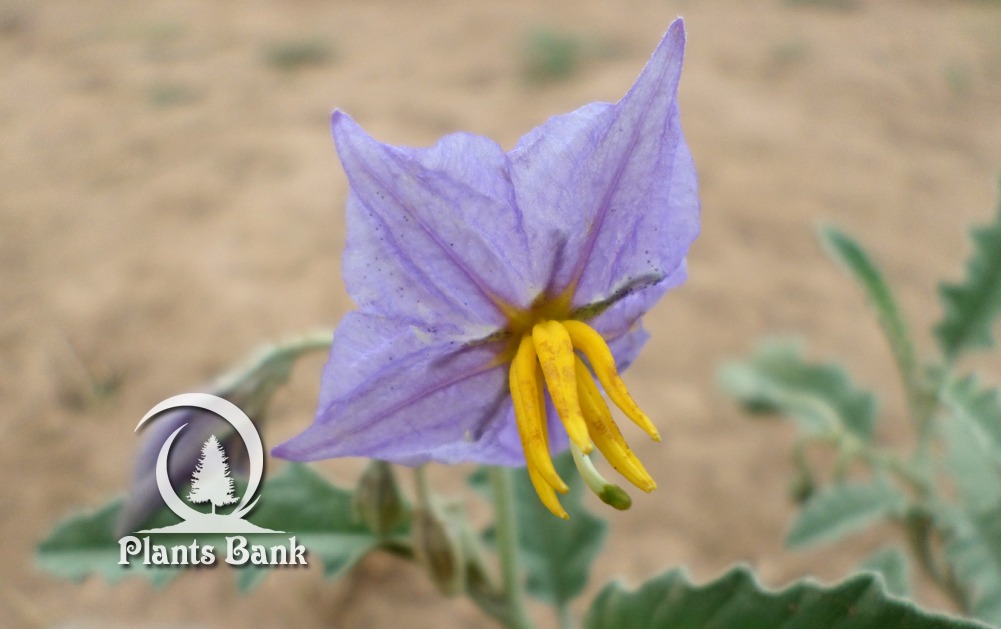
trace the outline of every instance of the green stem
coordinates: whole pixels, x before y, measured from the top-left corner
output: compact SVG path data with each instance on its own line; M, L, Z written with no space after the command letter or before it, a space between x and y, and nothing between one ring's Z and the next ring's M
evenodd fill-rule
M416 500L419 507L426 509L432 509L432 493L427 473L427 469L425 465L419 465L413 469L416 493Z
M965 614L970 614L970 607L967 595L957 581L951 565L947 562L936 560L932 537L942 535L935 531L932 518L920 508L911 508L904 521L907 537L913 553L918 559L919 564L926 574L946 595L950 597L958 609Z
M493 466L488 468L495 509L495 522L503 583L503 593L509 606L508 626L514 629L529 629L532 625L526 611L521 585L518 555L517 523L514 508L514 502L509 470L505 468Z
M927 478L918 470L892 453L873 448L863 452L863 459L877 468L882 468L896 475L899 480L910 486L917 496L922 499L928 498L932 490Z
M577 623L569 606L566 601L561 601L557 608L558 620L560 629L577 629Z
M246 386L263 377L278 376L278 380L287 379L288 372L297 359L309 353L329 349L333 339L333 332L329 330L320 330L264 347L249 361L221 376L216 383L216 388L223 390L237 389Z
M887 470L912 489L919 498L925 499L933 493L933 487L916 462L903 460L894 453L862 441L849 433L842 431L823 436L821 440L831 443L837 451L839 465L845 465L856 457L877 470Z
M939 404L939 388L941 384L939 382L934 394L920 390L915 393L911 408L912 417L917 429L917 444L912 459L915 467L924 478L929 490L920 497L927 500L935 496L932 489L934 470L934 441L936 433L935 417Z

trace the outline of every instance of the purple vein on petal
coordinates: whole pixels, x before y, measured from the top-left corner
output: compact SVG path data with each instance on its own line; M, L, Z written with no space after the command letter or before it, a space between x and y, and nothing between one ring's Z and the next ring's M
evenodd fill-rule
M605 189L601 200L597 205L597 210L580 255L570 276L570 287L576 287L585 270L596 245L597 240L609 211L611 198L618 190L618 185L625 169L629 163L629 159L619 157L613 177ZM615 107L615 116L612 123L608 125L596 145L601 146L611 133L621 131L621 108L627 104L633 94L631 90ZM652 99L656 96L659 87L664 83L674 81L674 73L664 72L654 84L658 87L650 90L642 109L648 108ZM625 151L620 151L621 157L630 155L638 142L640 134L640 125L633 123ZM661 135L667 133L671 126L671 117L669 114L667 124L661 131ZM676 147L669 162L673 164L677 149Z
M457 269L465 276L487 302L493 306L499 314L506 315L505 304L489 289L478 275L456 256L452 248L442 241L434 229L427 225L399 195L395 186L389 184L378 174L377 170L371 167L366 159L355 159L356 165L374 181L380 185L382 189L398 206L402 208L452 264ZM391 159L406 170L406 164L397 147L379 144L386 152L386 156ZM420 185L427 185L425 181Z
M524 215L516 201L513 181L511 179L507 154L503 153L504 165L500 173L505 184L504 188L503 205L510 210L515 221L513 230L521 241L521 252L527 253L529 249L528 238L524 226ZM499 305L503 306L504 302L498 299L489 286L480 281L480 275L475 273L462 262L450 255L451 247L446 248L443 242L437 239L435 230L418 220L421 227L464 273L481 291L487 298ZM452 176L447 170L433 170L436 179L443 179L477 201L496 202L500 198L494 198L470 186L465 182ZM510 257L511 247L499 248L493 239L487 238L482 240L481 244L500 260L511 266L516 262ZM423 185L441 199L450 198L447 185L443 187L432 181L422 181ZM388 155L404 170L408 169L407 159L396 150ZM461 133L454 135L482 139L471 134ZM418 219L413 214L408 212L413 218Z
M391 245L398 259L402 262L417 276L424 278L423 287L430 290L444 302L455 304L455 299L443 292L424 270L410 255L405 248L400 245L394 232L385 218L359 197L355 195L356 202L363 207L371 219L377 222L384 236L384 241ZM407 319L418 323L419 319Z
M417 217L408 204L403 203L399 196L394 192L392 186L387 186L385 181L378 177L372 169L363 167L373 179L382 185L385 191L399 206L403 208L421 229L452 263L464 274L487 301L494 305L498 312L503 312L497 301L491 294L489 290L484 287L478 277L452 253L452 249L441 242L433 230Z
M607 188L602 200L597 206L597 211L593 222L590 227L587 239L582 248L581 252L570 276L570 282L568 287L575 289L581 278L594 249L595 245L608 211L610 198L616 189L620 178L625 167L625 160L619 160L615 173L610 184ZM628 145L630 149L636 144L638 133L634 131ZM609 134L612 129L607 129L602 136L603 141Z
M459 376L437 384L430 388L421 390L372 416L371 422L378 422L423 398L481 375L495 369L503 368L492 358L471 372L465 372ZM353 435L361 431L369 429L368 425L361 425L344 432L343 436ZM367 388L368 391L378 387L380 379L378 374L372 378L372 385ZM418 429L408 423L409 432L415 433ZM333 400L329 406L335 406L340 400ZM360 393L366 393L365 389L352 395L353 398ZM435 360L442 360L452 355L439 357ZM459 349L455 353L463 351Z

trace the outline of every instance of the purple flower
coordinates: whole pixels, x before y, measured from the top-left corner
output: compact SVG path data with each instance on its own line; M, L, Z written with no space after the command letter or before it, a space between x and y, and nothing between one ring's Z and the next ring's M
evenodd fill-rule
M565 517L554 492L566 490L549 457L571 445L585 480L594 479L586 454L596 445L614 467L645 492L656 486L620 435L591 373L625 414L658 441L658 431L631 399L617 373L630 364L647 338L639 319L669 289L685 280L685 256L700 227L695 168L680 127L676 95L683 60L684 28L680 19L673 23L633 87L618 104L596 103L552 119L527 134L508 154L490 139L463 133L448 135L432 148L392 147L370 138L346 113L333 113L333 136L350 185L344 275L348 290L359 306L339 323L323 377L317 417L311 428L273 450L276 456L297 461L359 455L411 465L431 461L527 466L540 498L553 513Z

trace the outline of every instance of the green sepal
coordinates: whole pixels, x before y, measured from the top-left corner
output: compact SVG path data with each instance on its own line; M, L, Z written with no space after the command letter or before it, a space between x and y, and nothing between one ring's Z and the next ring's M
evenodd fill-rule
M408 509L407 514L390 534L384 538L376 534L357 518L354 509L353 492L333 485L305 464L288 464L264 485L259 505L250 517L258 525L296 535L298 542L306 547L309 559L318 558L323 562L325 577L330 580L337 579L369 552L378 548L384 541L403 540L407 538L411 522Z

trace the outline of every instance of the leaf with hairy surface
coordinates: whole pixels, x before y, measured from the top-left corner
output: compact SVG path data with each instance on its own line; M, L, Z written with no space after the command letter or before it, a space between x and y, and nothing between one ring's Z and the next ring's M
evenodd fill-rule
M953 361L963 350L990 347L994 344L991 326L1001 311L1001 204L999 204L997 215L991 225L972 230L971 235L974 245L974 250L966 265L967 276L962 284L942 283L939 288L940 297L945 311L943 319L934 329L943 353L948 360Z
M839 365L805 362L800 344L786 340L769 340L759 344L750 359L730 362L721 369L719 379L724 389L736 398L749 412L785 414L796 420L807 433L825 435L836 434L844 430L865 441L872 440L876 414L876 398L872 393L855 387L843 369Z
M780 591L764 590L748 567L736 567L714 581L702 586L692 584L683 570L673 570L652 579L633 592L616 583L606 586L593 602L585 621L585 629L703 629L707 628L786 629L839 628L846 629L984 629L984 625L972 621L924 612L911 603L888 595L879 579L870 574L857 575L837 585L826 587L809 580L796 582Z

